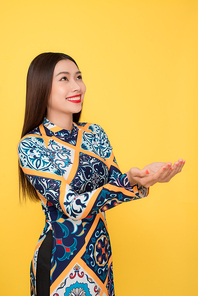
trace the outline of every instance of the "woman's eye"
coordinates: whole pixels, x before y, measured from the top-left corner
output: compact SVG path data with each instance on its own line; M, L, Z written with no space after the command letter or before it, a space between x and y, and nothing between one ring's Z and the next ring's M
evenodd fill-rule
M82 80L80 79L82 79L82 75L78 75L77 78L78 79Z
M65 77L63 77L59 80L64 81L68 80L67 77L63 76Z

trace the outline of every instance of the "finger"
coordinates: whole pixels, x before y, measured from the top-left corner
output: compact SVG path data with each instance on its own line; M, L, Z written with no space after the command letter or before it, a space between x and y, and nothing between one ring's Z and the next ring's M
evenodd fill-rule
M177 167L176 169L176 173L180 173L182 171L184 164L184 162L180 162Z
M167 168L171 168L172 166L172 162L167 162L169 163L166 163L165 167Z
M159 175L156 177L158 178L157 182L164 183L162 182L167 182L175 175L175 171L177 167L176 165L174 166L173 164L173 167L171 162L168 162L167 164L162 167L163 168L159 170Z
M167 181L170 177L170 176L174 174L173 172L174 170L172 166L171 165L167 165L164 169L163 167L163 172L160 174L159 179L160 177L159 182L167 182Z
M171 162L169 162L165 164L162 168L162 171L165 173L163 174L164 176L166 172L167 173L171 170L172 172L173 167Z
M161 182L167 182L171 180L177 173L181 172L181 171L183 167L185 162L181 159L177 161L176 161L172 167L169 172L166 172L168 173L164 175L162 180L164 180Z
M164 171L166 167L166 169L167 173L170 171L174 173L171 174L173 175L177 173L180 172L183 166L183 164L184 164L182 159L180 159L173 164L174 165L169 165L172 163L168 163L167 165L164 169ZM169 169L168 171L167 169L168 167Z
M133 176L133 177L137 177L141 178L145 177L149 174L149 170L147 169L140 170L139 168L133 167L132 169L131 167L131 172Z
M174 169L175 174L181 172L182 169L185 163L186 162L182 160L184 159L179 159L179 160L175 162L173 166L173 171Z
M182 169L185 164L185 160L181 159L179 159L179 164L181 164Z

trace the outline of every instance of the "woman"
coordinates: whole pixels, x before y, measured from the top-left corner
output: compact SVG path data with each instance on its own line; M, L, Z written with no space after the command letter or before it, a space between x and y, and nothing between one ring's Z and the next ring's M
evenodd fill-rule
M40 200L46 217L46 224L37 244L31 266L31 295L44 296L104 295L114 296L111 248L105 218L105 211L123 202L129 201L147 196L149 187L157 182L167 182L182 169L185 162L181 159L174 163L153 163L141 170L137 168L132 168L125 174L121 173L112 152L112 148L104 131L99 125L87 123L78 123L86 88L80 71L76 63L71 57L61 53L43 53L34 59L29 67L27 79L26 110L22 138L18 147L20 170L20 182L23 194L28 193L32 199Z

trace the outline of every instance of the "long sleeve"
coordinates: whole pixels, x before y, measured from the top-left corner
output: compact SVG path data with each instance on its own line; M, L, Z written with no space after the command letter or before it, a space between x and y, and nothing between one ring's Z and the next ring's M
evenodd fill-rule
M18 148L18 153L21 167L27 178L37 191L41 199L45 199L67 215L69 217L75 220L81 219L100 211L105 211L121 203L146 196L148 192L145 188L138 189L137 186L131 186L126 175L121 173L116 163L110 143L106 134L99 125L90 125L89 132L81 132L80 149L84 152L88 151L89 155L94 155L103 161L108 168L108 179L107 183L100 187L90 191L78 193L72 188L70 177L74 164L69 163L70 161L66 142L61 155L61 160L53 156L56 152L46 146L46 137L38 134L30 134L24 137L20 142ZM71 170L68 172L69 165L71 165Z

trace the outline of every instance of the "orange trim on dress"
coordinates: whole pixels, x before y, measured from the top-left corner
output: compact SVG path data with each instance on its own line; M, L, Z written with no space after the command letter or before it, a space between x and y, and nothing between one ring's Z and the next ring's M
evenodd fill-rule
M79 163L79 154L81 142L82 136L83 131L81 130L79 130L78 138L76 144L76 146L73 146L73 149L75 149L75 153L74 162L71 169L69 174L67 178L67 183L70 184L74 177L77 171Z

